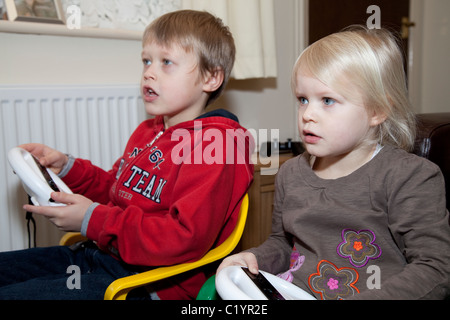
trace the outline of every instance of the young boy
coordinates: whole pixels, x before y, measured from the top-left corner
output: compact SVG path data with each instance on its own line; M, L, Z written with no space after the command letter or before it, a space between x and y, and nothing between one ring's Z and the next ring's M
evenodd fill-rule
M132 135L122 156L108 173L85 160L77 159L40 144L30 144L22 146L39 158L41 163L59 174L75 194L52 193L52 199L67 204L64 208L24 206L26 210L46 216L59 228L66 231L80 231L92 241L73 249L65 247L41 248L0 254L0 299L102 299L107 286L117 278L150 268L195 260L225 240L234 228L242 199L252 181L253 168L248 159L253 147L250 135L238 123L233 115L223 111L203 114L205 107L222 93L234 63L235 49L232 35L220 20L205 12L179 11L164 15L152 23L144 33L142 59L144 66L141 82L142 94L146 111L155 118L143 122ZM154 299L193 299L206 279L205 268L163 281L150 290ZM81 290L68 290L66 268L71 265L80 266L81 274ZM143 292L135 291L134 296L149 297Z

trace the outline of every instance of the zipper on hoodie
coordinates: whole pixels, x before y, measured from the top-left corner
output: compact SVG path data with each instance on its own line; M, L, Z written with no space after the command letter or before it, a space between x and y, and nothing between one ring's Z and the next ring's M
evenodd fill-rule
M127 167L136 161L143 152L146 149L151 147L162 135L164 132L164 130L161 130L155 137L151 142L146 145L145 149L142 150L134 157L134 159L125 165L125 169ZM123 168L124 163L121 163L117 174L116 175L116 180L119 180L119 178L121 175ZM125 159L121 160L124 161L124 160Z
M164 130L161 130L149 144L147 144L147 147L150 148L161 136L164 132Z

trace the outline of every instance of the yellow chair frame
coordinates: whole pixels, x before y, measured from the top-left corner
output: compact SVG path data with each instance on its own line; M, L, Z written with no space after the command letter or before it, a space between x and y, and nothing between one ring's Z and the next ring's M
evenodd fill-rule
M193 262L189 262L171 266L160 267L134 275L118 279L111 283L107 289L104 296L104 300L125 300L129 292L134 289L160 280L195 269L213 262L225 257L232 252L239 242L243 232L247 218L249 201L247 193L243 199L241 204L238 221L233 231L230 235L223 243L207 252L201 259ZM77 242L85 238L79 233L67 233L60 239L60 245L69 245Z

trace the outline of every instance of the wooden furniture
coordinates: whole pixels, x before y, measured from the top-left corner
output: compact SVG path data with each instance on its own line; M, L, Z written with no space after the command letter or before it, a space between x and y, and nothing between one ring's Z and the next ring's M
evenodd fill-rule
M267 239L271 231L271 224L273 205L275 176L279 167L287 160L295 156L291 153L286 154L281 154L277 157L273 156L269 158L260 158L256 156L253 163L255 163L254 174L254 180L249 192L249 210L246 224L238 250L245 250L259 245Z

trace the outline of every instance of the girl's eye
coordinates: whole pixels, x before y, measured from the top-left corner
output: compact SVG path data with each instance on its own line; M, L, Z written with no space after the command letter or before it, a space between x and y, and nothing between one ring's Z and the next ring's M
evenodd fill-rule
M146 66L148 66L152 64L152 62L151 61L147 59L143 59L143 64Z
M323 101L325 105L329 106L333 105L336 101L334 99L330 98L323 98Z
M305 98L303 97L299 97L298 100L299 101L301 105L305 105L308 104L309 101Z
M171 65L172 63L173 62L167 59L164 59L163 62L164 65Z

